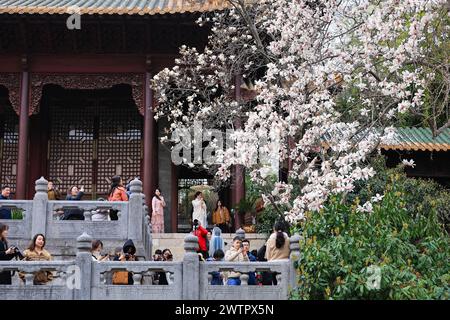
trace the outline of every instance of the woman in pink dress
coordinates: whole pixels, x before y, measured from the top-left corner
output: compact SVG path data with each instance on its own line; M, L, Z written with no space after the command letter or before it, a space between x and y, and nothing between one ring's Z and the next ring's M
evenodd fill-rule
M163 197L158 187L155 191L155 195L152 200L152 218L151 216L152 232L155 233L163 233L164 231L164 208L166 204Z

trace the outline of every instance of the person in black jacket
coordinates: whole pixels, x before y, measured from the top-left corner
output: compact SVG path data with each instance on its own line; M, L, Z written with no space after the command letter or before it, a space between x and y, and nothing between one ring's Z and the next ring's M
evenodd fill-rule
M11 191L9 186L5 185L1 186L0 200L10 200L10 193ZM1 208L0 211L0 219L12 219L12 214L11 209L7 208Z
M8 226L4 224L0 224L0 261L7 261L11 260L16 256L15 251L13 247L8 247L7 239L9 226L8 228ZM9 271L4 271L0 272L0 284L11 284L11 272Z
M123 251L119 257L115 257L113 261L138 261L138 259L135 254L136 254L136 248L132 240L130 239L124 243L123 247ZM128 272L128 284L130 285L134 285L133 274L132 272Z
M72 209L65 209L64 211L64 215L63 220L84 220L84 211L81 209L76 208ZM74 186L69 189L68 194L65 200L80 201L84 194L84 189L82 186L79 190L77 186Z

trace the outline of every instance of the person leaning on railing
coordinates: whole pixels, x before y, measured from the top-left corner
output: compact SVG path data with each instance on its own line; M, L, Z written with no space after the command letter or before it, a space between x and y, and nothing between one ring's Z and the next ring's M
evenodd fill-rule
M42 234L36 234L33 238L28 248L23 253L24 257L23 261L52 261L52 256L48 251L44 249L46 242L45 236ZM33 284L36 285L40 285L45 284L53 279L53 274L49 271L38 271L34 273L34 277ZM25 274L21 271L18 276L25 282Z
M247 249L242 247L242 241L237 235L233 240L232 247L226 252L225 257L225 261L236 262L250 262L249 258L247 254ZM240 277L241 273L233 271L226 273L227 279L227 285L240 285L241 283Z
M108 201L128 201L128 196L126 192L126 190L123 186L123 182L121 177L119 176L115 176L111 178L111 187L108 196ZM118 211L114 209L110 209L109 212L111 221L112 220L118 220Z
M63 220L84 220L84 212L82 209L76 208L72 208L68 209L64 209L64 215ZM72 186L68 191L67 195L66 200L73 201L80 201L84 194L84 189L83 185L79 190L77 186Z
M289 259L290 251L290 240L288 235L285 231L285 226L283 222L279 221L274 224L273 232L270 236L266 243L266 248L265 257L269 262L274 261L284 261ZM272 273L272 284L277 286L276 273Z
M0 224L0 261L7 261L11 260L15 257L20 253L17 248L13 247L9 247L7 239L9 230L9 226L4 224ZM0 274L0 284L12 284L11 277L11 271L2 271Z

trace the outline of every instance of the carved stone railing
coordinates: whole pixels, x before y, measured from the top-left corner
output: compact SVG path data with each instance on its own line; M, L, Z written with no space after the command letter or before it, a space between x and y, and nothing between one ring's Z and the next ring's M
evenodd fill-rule
M63 238L75 238L83 232L94 235L96 238L108 240L109 239L127 239L128 235L128 225L129 221L128 216L128 202L83 201L49 201L47 208L47 217L46 235L48 239ZM84 212L84 220L64 220L54 219L55 212L69 210L74 210L74 208ZM111 209L118 210L118 220L108 221L92 221L92 216L96 214L96 210L109 210Z
M182 299L182 262L162 262L148 261L126 262L114 261L116 262L101 262L93 264L91 299L121 300L127 299L138 300L167 300ZM133 282L134 282L132 290L128 285L116 285L111 282L112 276L115 271L125 271L132 272ZM161 272L167 273L168 285L156 285L152 283L153 274Z
M288 297L288 290L290 275L290 261L280 261L278 262L208 262L200 264L200 299L205 300L219 300L223 299L242 300L286 300ZM212 272L218 272L225 273L231 271L240 273L240 280L241 284L237 286L226 285L226 278L223 285L211 285L212 276ZM276 274L277 285L266 285L262 286L256 285L248 285L249 272L268 272Z
M0 271L7 271L14 272L14 280L12 285L0 285L1 296L5 299L12 300L22 299L63 300L72 300L74 297L74 293L71 289L72 279L69 277L73 277L77 268L73 261L0 261ZM34 285L33 280L37 271L47 271L52 273L54 279L43 285ZM21 278L17 275L21 273Z
M17 200L0 200L0 207L7 208L18 208L23 210L23 220L0 220L0 222L5 223L10 227L9 237L13 239L30 239L34 235L40 233L46 235L47 240L73 239L81 233L86 232L97 238L116 240L132 239L138 242L143 241L145 232L148 228L145 224L145 217L148 210L145 206L142 190L142 182L137 179L131 180L131 195L128 202L88 201L49 201L47 193L47 181L42 177L36 181L35 188L36 192L32 201ZM118 210L118 220L110 221L93 221L92 216L97 213L96 210L103 211L112 209ZM71 209L78 209L83 212L84 220L60 220L60 213ZM147 246L151 241L151 235L145 234ZM151 244L146 249L151 249Z
M100 299L105 300L144 299L209 300L213 299L234 300L265 300L270 299L283 300L288 298L289 290L296 287L296 269L292 260L268 262L200 262L196 250L198 246L197 236L189 235L185 238L185 254L182 262L130 261L115 261L101 262L93 261L90 249L92 237L84 233L77 238L77 252L75 260L48 262L4 261L0 262L0 271L16 271L12 285L0 285L0 294L7 299L44 299L49 300L72 299L81 300ZM237 286L219 285L211 285L211 272L235 271L240 272L241 285ZM248 272L268 271L276 275L277 285L258 286L254 285L248 285ZM112 284L112 275L118 271L126 271L132 273L134 285L120 285ZM39 271L49 271L53 273L54 279L44 285L33 285L34 274ZM169 285L152 284L151 275L160 272L166 273ZM297 242L299 236L292 236L291 241L291 257L299 256ZM25 282L18 278L18 273L23 271Z
M25 238L29 238L29 234L31 233L32 209L33 204L31 200L0 200L0 209L7 209L11 210L16 209L20 209L22 212L22 219L6 220L0 220L0 222L5 223L9 226L9 231L10 237L14 239Z

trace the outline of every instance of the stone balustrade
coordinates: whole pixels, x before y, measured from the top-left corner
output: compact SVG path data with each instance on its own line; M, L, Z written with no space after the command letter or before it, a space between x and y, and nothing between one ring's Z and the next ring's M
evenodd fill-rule
M30 239L37 233L45 234L48 242L53 243L58 240L73 240L84 231L98 239L124 241L129 239L142 244L149 257L151 250L151 228L148 218L148 209L144 201L144 196L142 192L142 182L136 178L131 183L131 195L128 202L88 201L49 201L47 193L47 181L42 177L36 181L34 200L0 200L0 208L18 209L22 211L23 219L17 220L0 220L9 226L9 238L13 241L24 239ZM83 212L84 220L62 220L61 217L65 210L79 210ZM108 214L110 209L117 210L118 220L94 221L93 216L100 212Z
M14 299L81 300L99 299L104 300L137 300L141 299L208 300L222 299L229 300L283 300L288 298L290 289L295 288L297 284L295 262L291 260L268 262L200 262L196 250L198 244L196 236L187 235L184 243L185 253L183 262L138 261L108 261L102 262L94 261L89 250L92 239L88 234L84 233L77 238L77 252L75 260L71 261L30 262L24 261L0 261L0 271L16 271L12 285L0 285L0 292L6 300ZM218 285L211 285L211 272L240 271L241 286ZM248 285L248 272L268 271L276 275L277 285L266 286ZM112 284L112 274L119 271L131 271L134 282L133 286ZM34 285L32 280L35 272L42 270L52 272L54 276L53 280L44 285ZM170 280L168 285L152 284L152 274L165 272ZM297 241L299 237L295 234L291 239L291 257L299 256ZM17 279L19 270L25 274L25 282Z

